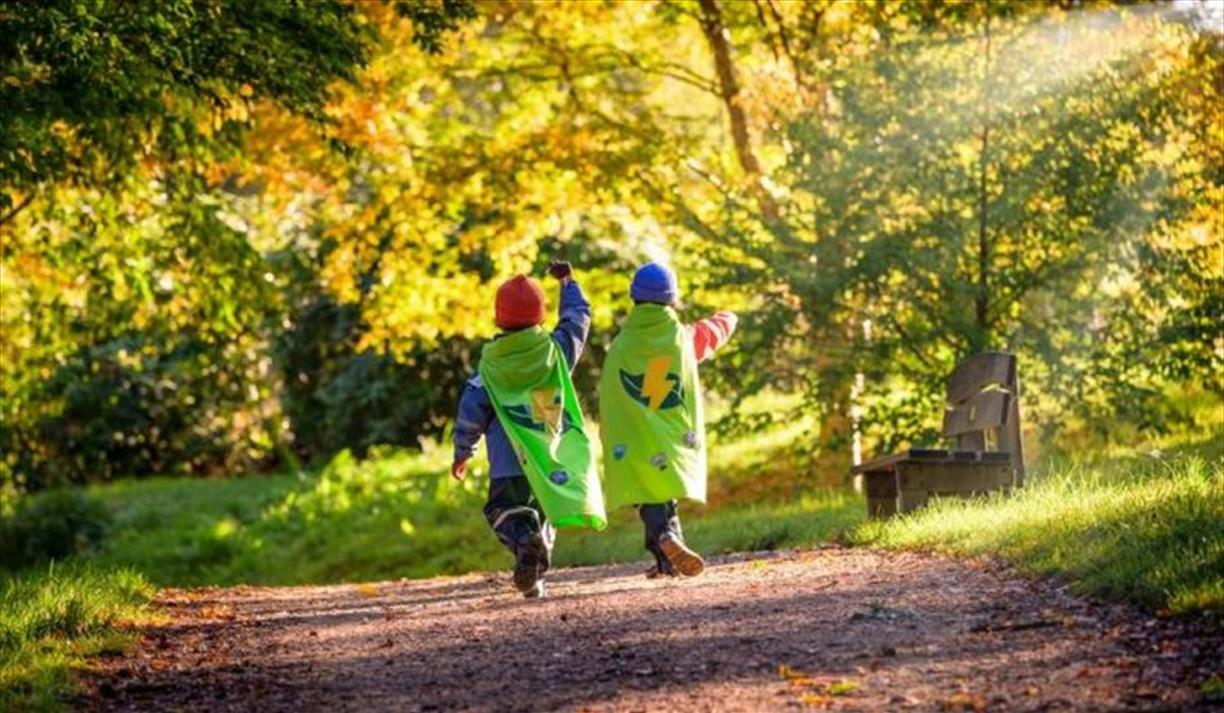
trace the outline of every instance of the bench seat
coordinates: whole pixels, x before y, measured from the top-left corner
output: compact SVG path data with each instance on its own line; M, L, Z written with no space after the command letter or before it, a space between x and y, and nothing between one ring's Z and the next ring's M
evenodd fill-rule
M1003 452L920 448L913 448L894 454L878 458L851 468L854 474L878 472L890 472L895 470L898 463L906 462L929 463L1008 463L1011 455Z
M969 497L1011 489L1024 483L1024 462L1020 424L1018 367L1015 356L1002 352L985 352L965 358L948 378L942 434L952 448L913 448L868 461L852 468L866 497L869 517L882 518L915 510L935 497Z

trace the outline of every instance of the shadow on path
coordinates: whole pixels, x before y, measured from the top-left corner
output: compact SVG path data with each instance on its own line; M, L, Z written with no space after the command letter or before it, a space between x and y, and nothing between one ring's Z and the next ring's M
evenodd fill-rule
M1095 605L1072 596L1052 582L1023 580L996 566L902 553L828 549L717 560L700 579L648 582L633 565L562 570L550 579L551 597L540 602L520 599L502 575L362 585L168 592L165 602L173 624L147 630L140 655L107 661L93 680L92 706L109 710L761 710L811 706L867 710L917 709L1110 710L1200 707L1196 665L1224 652L1220 637L1193 636L1182 623L1146 619L1130 608Z

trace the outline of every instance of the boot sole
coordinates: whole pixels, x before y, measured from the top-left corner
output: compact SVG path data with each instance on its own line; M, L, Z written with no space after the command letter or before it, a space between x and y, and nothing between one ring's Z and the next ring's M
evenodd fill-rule
M543 569L547 567L547 550L542 536L537 533L532 536L524 555L515 565L513 576L515 587L521 592L526 594L535 590Z
M659 548L678 574L687 577L697 576L703 572L705 564L700 555L690 549L683 543L673 537L666 537L659 540Z

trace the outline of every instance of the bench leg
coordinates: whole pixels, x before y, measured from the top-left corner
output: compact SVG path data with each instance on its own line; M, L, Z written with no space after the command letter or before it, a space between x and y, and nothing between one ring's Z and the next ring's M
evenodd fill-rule
M920 508L926 504L929 493L923 489L903 489L899 491L897 499L897 512L904 513L911 512Z
M868 518L873 519L885 519L895 514L897 507L897 484L895 471L865 473L862 477L867 501Z
M902 513L907 513L918 509L925 505L931 494L925 483L916 482L915 474L923 470L922 466L915 467L902 463L897 465L897 512Z
M896 497L890 498L869 498L867 502L868 506L868 519L886 519L896 514L897 510L897 506Z

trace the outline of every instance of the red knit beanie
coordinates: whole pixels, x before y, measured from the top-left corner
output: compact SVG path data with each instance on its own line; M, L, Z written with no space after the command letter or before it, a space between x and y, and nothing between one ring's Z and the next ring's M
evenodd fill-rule
M544 294L539 284L534 280L520 274L504 282L497 290L495 308L495 320L498 327L504 330L520 329L537 325L543 322L545 317Z

